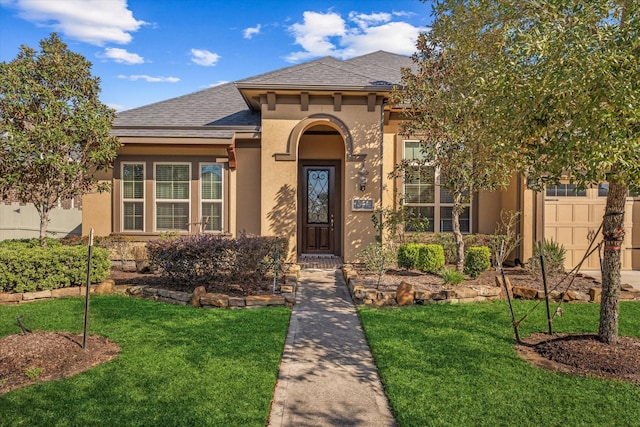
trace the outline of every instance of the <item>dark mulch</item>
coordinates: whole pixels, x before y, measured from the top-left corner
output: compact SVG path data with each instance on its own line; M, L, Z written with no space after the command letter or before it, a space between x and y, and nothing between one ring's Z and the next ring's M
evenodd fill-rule
M79 334L48 332L37 332L15 335L8 335L0 338L0 395L14 389L39 382L56 380L74 375L117 357L120 352L119 346L103 337L94 335L88 336L86 349L82 348L83 335Z
M538 366L573 374L626 381L640 385L640 338L619 337L617 344L609 345L599 340L597 336L592 334L572 335L555 335L535 334L523 340L523 345L518 345L518 352L525 359Z

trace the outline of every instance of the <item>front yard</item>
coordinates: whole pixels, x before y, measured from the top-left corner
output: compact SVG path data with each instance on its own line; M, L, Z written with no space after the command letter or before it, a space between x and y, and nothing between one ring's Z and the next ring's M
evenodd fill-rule
M203 310L119 296L95 296L91 298L90 317L90 333L103 335L120 346L122 351L117 358L83 373L60 381L41 383L9 392L0 396L0 426L102 425L242 425L265 426L288 325L290 310L283 308L265 308L257 310ZM2 307L0 311L0 337L21 332L15 321L18 315L23 315L22 321L33 330L82 332L84 301L80 297Z
M380 308L360 307L359 312L365 331L399 426L517 425L522 426L613 426L636 425L640 411L640 385L557 373L532 366L517 356L507 308L504 300L491 303L452 305L431 305L395 308ZM583 304L564 304L564 316L554 320L554 331L569 333L595 332L597 328L599 305ZM621 303L620 335L640 337L640 302ZM521 326L521 335L547 330L544 308L540 307ZM534 303L525 301L514 301L516 311L522 314Z

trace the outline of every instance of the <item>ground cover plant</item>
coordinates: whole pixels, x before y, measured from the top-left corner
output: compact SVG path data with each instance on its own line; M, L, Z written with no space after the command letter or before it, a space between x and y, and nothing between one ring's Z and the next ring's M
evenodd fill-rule
M242 425L265 426L288 325L289 310L284 308L270 308L255 310L206 310L117 296L93 296L90 308L90 333L102 335L120 346L121 352L117 358L78 375L59 381L40 383L12 391L0 396L0 426L27 425L31 426L74 425ZM5 307L0 311L0 336L20 333L15 318L21 314L24 325L35 331L67 331L76 333L82 330L84 301L78 297Z
M506 303L500 301L493 303L458 305L435 305L378 309L360 306L359 313L395 415L400 426L515 425L523 426L556 425L574 426L583 425L617 426L634 424L640 411L640 386L629 383L564 374L533 366L517 356ZM554 331L568 333L596 332L598 325L598 304L564 304L564 315L554 319ZM620 303L620 334L638 337L640 333L640 303ZM521 326L521 336L546 330L545 309L539 307ZM514 301L516 311L523 314L531 307L532 302Z

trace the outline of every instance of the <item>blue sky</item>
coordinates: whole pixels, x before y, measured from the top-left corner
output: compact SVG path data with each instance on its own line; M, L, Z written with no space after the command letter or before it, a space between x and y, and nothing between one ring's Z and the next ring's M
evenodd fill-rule
M379 50L409 55L414 52L416 36L427 29L430 22L431 5L416 0L366 1L332 0L276 0L270 1L240 0L0 0L0 61L9 61L16 57L22 44L35 48L39 48L39 41L56 31L73 52L80 53L93 63L92 73L101 78L101 101L117 110L128 109L197 91L214 85L263 73L328 55L344 59Z

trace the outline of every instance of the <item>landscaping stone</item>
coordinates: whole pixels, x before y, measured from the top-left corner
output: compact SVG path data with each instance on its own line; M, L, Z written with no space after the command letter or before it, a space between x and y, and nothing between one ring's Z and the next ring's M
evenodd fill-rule
M475 290L471 288L461 287L455 289L455 294L456 298L461 299L471 299L476 297L480 294Z
M95 294L102 295L109 295L113 293L115 285L114 281L110 279L108 279L97 285L94 291Z
M592 287L589 290L590 301L593 302L597 302L597 303L601 302L601 296L602 292L601 288Z
M129 292L131 286L127 285L115 285L114 290L114 294L122 295L124 296L131 295Z
M293 293L295 288L293 287L295 286L287 285L281 285L280 290L281 293Z
M284 297L280 296L272 295L259 295L255 296L247 296L245 299L247 307L268 306L280 306L285 305Z
M229 307L234 308L246 307L245 298L243 297L229 297L228 301L229 303Z
M206 288L203 286L199 286L194 289L190 299L190 304L195 307L201 307L200 298L206 294Z
M80 296L80 288L76 286L77 287L73 287L61 288L51 290L51 297L53 298L68 297L75 297Z
M500 290L500 295L502 298L506 298L504 291L505 287L502 278L499 276L495 276L496 287L497 285L501 291ZM512 287L511 283L508 277L505 277L506 287L510 298L513 298Z
M473 288L478 294L478 296L487 297L500 297L501 293L502 293L501 289L497 286L493 287L480 286L480 287Z
M127 290L127 294L133 296L143 296L146 288L145 286L129 286Z
M158 289L149 287L143 287L142 291L142 295L146 298L150 298L154 297L158 295Z
M16 303L22 301L23 297L23 293L0 293L0 303Z
M296 302L296 299L294 295L290 294L288 295L284 295L285 302L287 306L288 307L292 309Z
M412 284L402 281L396 291L396 299L398 306L414 305L415 293L414 288Z
M229 296L225 294L213 293L207 293L200 297L200 304L203 306L210 306L222 308L225 308L229 306Z
M161 288L159 290L158 288L156 294L160 297L168 298L172 298L170 296L171 291L167 289Z
M512 289L513 296L517 298L530 299L536 299L537 293L538 295L538 290L533 288L524 287L518 286L514 286Z
M191 298L192 294L185 292L174 291L170 291L169 296L169 298L180 301L185 302L189 302Z
M432 298L432 292L428 291L420 290L418 290L414 292L414 298L416 302L422 302L433 299Z
M185 301L181 301L170 298L167 298L158 296L153 300L157 301L171 304L178 305L187 305L187 302Z
M639 300L640 300L640 291L635 290L635 288L633 288L634 289L633 291L629 291L625 290L621 291L619 295L620 300L628 301Z
M43 291L31 292L27 292L22 294L22 300L25 301L30 301L38 299L49 298L51 298L51 291L49 290L45 290Z

